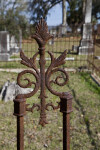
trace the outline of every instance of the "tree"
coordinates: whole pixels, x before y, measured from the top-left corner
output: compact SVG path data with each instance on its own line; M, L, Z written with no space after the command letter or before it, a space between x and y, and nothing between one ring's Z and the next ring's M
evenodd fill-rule
M31 2L29 4L29 9L31 17L30 20L31 22L32 20L33 24L39 21L42 16L45 20L47 17L47 15L50 9L56 5L62 3L63 9L62 24L66 24L64 23L66 22L69 24L67 25L72 25L76 26L76 28L80 26L84 23L85 15L86 1L88 0L48 0L50 1L46 0L31 0ZM93 20L95 20L100 19L100 0L93 0L92 15ZM68 3L68 7L66 11L66 16L65 13L65 8L66 8L65 4L66 2ZM65 20L66 17L66 21Z
M66 0L63 0L62 3L62 23L65 27L67 23L65 22L67 22L67 18L66 7Z
M69 3L71 4L68 6L67 19L67 21L69 25L73 25L76 26L82 23L83 23L84 17L83 18L84 13L83 15L83 8L82 10L83 6L82 0L73 0Z
M66 16L65 12L66 14L65 8L66 10L66 1L67 1L69 4L71 0L49 0L50 1L46 0L32 0L29 4L29 9L31 16L30 20L34 23L39 21L42 16L45 20L46 18L48 13L51 8L60 3L62 3L63 9L63 22L61 22L65 24Z
M26 17L25 16L25 12L27 9L27 4L26 0L7 0L9 1L4 0L0 0L0 5L1 3L0 8L0 30L5 30L9 31L10 34L15 35L17 36L19 32L18 32L20 28L23 30L25 30L28 23L28 21Z
M100 0L93 0L93 4L92 11L93 9L92 13L93 19L98 20L100 19Z
M85 12L85 1L87 0L54 0L56 1L52 0L32 0L29 4L29 10L31 13L31 20L33 23L38 22L41 17L45 18L46 19L48 13L51 8L60 3L62 3L62 24L65 25L68 23L69 24L76 23L76 22L79 23L83 21L83 15ZM67 2L69 6L68 7L67 9L69 10L66 10L66 2ZM83 9L83 13L82 11ZM68 15L68 18L67 17ZM68 22L67 21L68 19Z

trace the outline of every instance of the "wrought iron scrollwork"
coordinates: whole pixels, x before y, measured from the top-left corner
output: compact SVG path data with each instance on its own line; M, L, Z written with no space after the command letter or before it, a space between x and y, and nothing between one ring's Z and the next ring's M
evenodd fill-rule
M52 102L47 104L46 105L46 110L50 111L49 110L48 107L52 107L53 110L59 109L60 107L60 103L58 102L57 101L58 105L56 106L54 106Z
M32 70L25 70L18 74L17 81L18 85L23 88L27 88L31 86L32 86L32 84L35 86L32 92L31 93L23 94L18 95L19 98L28 98L34 95L38 90L40 86L40 74L36 66L36 57L38 54L37 52L33 57L29 59L24 55L23 51L21 51L20 54L21 60L22 58L21 62L22 64L30 68L34 69L34 71ZM36 80L36 84L33 80L32 82L29 78L24 78L24 81L26 81L26 85L25 82L23 85L22 81L22 77L26 74L30 74L34 76Z
M51 58L51 64L47 70L46 75L46 85L49 91L53 94L58 96L62 96L64 94L62 92L58 92L52 89L51 84L52 83L56 84L60 86L64 86L68 81L68 76L67 72L63 69L57 67L63 64L65 64L66 53L66 49L62 54L63 55L60 55L57 59L55 58L54 57L52 53L50 52L48 52ZM65 78L61 84L59 81L59 79L64 78L61 76L57 76L55 80L50 80L51 76L55 73L57 72L60 72L64 74L65 76Z
M30 104L26 104L26 109L27 111L31 111L33 113L34 108L37 108L37 111L41 110L41 105L39 104L35 104L33 103L32 107L28 107L29 105Z
M41 51L49 39L51 39L53 36L49 34L48 29L47 23L43 20L45 19L41 19L36 27L36 33L31 37L34 38L37 42L38 44L41 49Z
M34 87L33 91L27 94L21 94L17 96L21 98L28 98L34 95L39 89L40 87L40 94L39 98L41 99L41 103L39 104L33 104L33 106L31 107L27 107L29 106L27 103L26 108L26 110L29 111L33 112L34 108L37 108L38 112L40 109L40 124L43 126L47 123L46 118L46 112L44 111L48 110L49 105L50 106L54 109L58 109L59 107L59 102L57 106L54 106L53 103L50 103L46 104L46 100L45 99L47 98L46 93L46 88L53 94L58 96L62 96L63 95L63 91L62 93L54 90L51 83L53 83L59 86L64 86L68 81L68 76L67 72L63 69L59 68L59 66L64 64L65 62L66 54L66 50L57 58L55 58L51 52L48 52L51 58L51 63L46 72L45 69L45 62L46 64L45 55L45 45L50 38L52 38L52 37L48 32L48 28L46 22L42 19L41 19L36 28L36 33L31 37L35 39L39 46L38 50L40 51L38 52L31 58L30 59L26 57L23 51L21 51L20 56L22 60L21 61L22 64L32 69L30 70L25 70L18 74L17 82L19 86L23 88L27 88L33 85L34 85ZM64 74L65 76L65 78L63 82L58 82L64 77L58 76L57 76L55 80L51 80L51 76L56 72L60 72ZM36 80L35 82L30 80L29 78L25 78L26 84L23 84L22 81L22 77L26 74L30 74L34 76ZM37 69L36 64L36 58L39 53L40 57L40 62L39 60L40 67L40 71Z

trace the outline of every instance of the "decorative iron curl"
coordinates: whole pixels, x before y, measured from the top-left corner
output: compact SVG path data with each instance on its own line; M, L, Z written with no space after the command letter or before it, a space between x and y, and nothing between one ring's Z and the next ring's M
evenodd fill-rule
M67 73L64 69L60 68L57 67L63 64L65 64L66 53L66 49L58 58L54 58L53 54L50 52L48 52L51 58L51 63L48 69L47 68L46 77L46 86L51 93L58 96L62 96L63 94L63 92L58 92L52 89L51 84L52 83L53 83L59 86L63 86L67 84L65 83L67 83L69 78ZM65 76L65 78L63 82L61 83L60 84L59 79L64 78L61 76L57 76L55 80L50 80L50 79L52 75L53 74L57 72L60 72L64 74Z
M34 107L35 109L37 106L37 111L41 110L41 105L39 104L34 104L33 102L33 106L29 108L27 107L31 104L26 104L26 111L29 111L33 113Z
M33 112L34 108L36 107L39 112L40 109L40 119L39 124L41 124L43 126L48 123L46 119L46 111L50 106L54 109L55 109L59 108L59 104L56 106L55 106L51 103L46 104L46 100L45 99L47 98L46 93L46 86L51 93L60 97L63 97L65 93L53 90L51 83L53 83L59 86L63 86L67 83L68 79L68 75L66 71L64 69L60 69L59 66L64 64L65 63L66 53L66 49L58 58L54 58L53 54L50 52L48 52L51 58L51 63L46 72L45 71L45 62L46 64L45 57L45 46L49 39L53 37L48 33L48 27L44 19L41 19L36 28L36 31L34 35L32 36L36 41L39 47L38 49L39 51L31 58L26 57L23 51L20 52L21 62L24 65L34 70L25 70L18 74L17 81L18 85L23 88L28 88L33 85L34 85L34 89L29 93L25 94L20 94L16 97L20 99L32 97L38 90L40 86L40 94L39 98L41 99L41 103L39 104L33 104L32 108L29 104L24 105L26 106L26 110L29 111ZM60 82L61 76L57 76L55 80L50 80L52 75L53 74L57 72L60 72L65 75L65 78L63 82ZM31 81L31 79L29 78L24 78L25 82L26 81L24 84L21 82L22 76L23 78L25 74L31 74L35 77L36 81ZM38 69L36 65L36 58L39 53L40 57L39 62L40 68L40 72Z
M32 84L36 85L35 86L32 92L25 94L20 94L16 97L21 98L28 98L34 95L38 90L40 86L40 78L39 77L34 71L30 70L26 70L22 71L22 72L18 74L17 81L18 85L23 88L28 88L33 85ZM31 82L30 79L27 78L23 79L27 81L27 83L26 84L22 84L21 81L23 80L21 80L23 76L23 75L28 74L28 73L33 75L35 77L36 81L36 84L35 82Z
M53 94L58 96L62 96L63 94L63 92L58 92L53 89L52 90L51 83L57 84L58 86L62 86L66 85L66 84L68 81L68 76L67 72L63 69L59 68L55 68L57 69L54 69L47 74L46 77L46 85L49 91ZM56 77L55 81L51 80L50 82L51 75L59 71L62 72L65 76L65 78L63 82L61 84L59 81L60 78L64 78L59 76L57 77Z
M47 108L51 106L53 110L59 109L60 107L60 102L56 102L59 104L56 106L54 106L52 102L47 104L46 103L46 108L44 108L48 111L50 110Z

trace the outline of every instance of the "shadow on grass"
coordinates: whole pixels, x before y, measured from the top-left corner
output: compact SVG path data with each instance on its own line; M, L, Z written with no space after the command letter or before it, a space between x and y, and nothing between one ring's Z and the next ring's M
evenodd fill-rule
M90 129L90 124L89 120L86 116L84 109L84 108L81 104L79 100L79 99L76 98L76 94L74 90L72 90L72 91L74 98L75 101L80 108L81 112L83 116L84 122L86 126L88 136L89 136L91 143L91 145L93 145L95 149L96 150L98 150L98 147L94 138L93 137L92 131Z
M98 150L99 146L97 144L95 138L94 140L94 136L91 130L90 129L90 122L87 116L86 115L85 110L84 112L84 108L81 104L79 99L77 99L75 90L71 88L69 84L67 85L68 87L72 92L74 99L76 103L80 109L81 113L82 113L84 122L86 126L87 132L88 135L91 142L91 145L95 147L93 148L96 150ZM85 81L89 89L91 89L91 90L99 95L100 93L100 88L96 83L91 80L90 75L89 73L80 72L80 74L79 74L82 80L83 79Z
M100 94L100 88L92 79L91 77L90 79L90 74L81 72L80 74L81 78L85 80L86 82L86 83L91 90L92 88L92 91L98 93L96 94Z
M90 122L88 118L85 113L84 108L81 104L79 99L77 99L75 90L73 88L72 90L69 84L68 86L69 88L72 92L74 99L76 103L80 109L81 113L82 113L85 125L86 125L87 133L90 139L92 147L93 145L94 147L95 148L93 149L98 150L98 147L95 138L94 140L94 136L91 130L90 129ZM89 74L85 73L80 73L81 78L84 79L88 87L89 88L98 94L100 93L100 87L99 89L98 85L95 84L91 79Z

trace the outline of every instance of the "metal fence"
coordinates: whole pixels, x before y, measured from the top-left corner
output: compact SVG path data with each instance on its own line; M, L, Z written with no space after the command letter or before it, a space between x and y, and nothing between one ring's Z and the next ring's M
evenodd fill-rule
M48 54L48 50L49 51L53 53L55 57L59 57L59 56L63 51L67 49L67 52L66 63L63 67L79 69L79 70L84 69L90 69L92 70L92 74L96 74L96 75L100 76L100 36L99 25L95 26L97 27L93 26L93 33L92 40L86 39L86 42L87 40L89 44L88 47L85 51L84 48L83 46L83 49L81 45L82 35L82 26L76 27L71 27L67 28L67 30L66 34L63 35L61 32L61 27L55 26L49 27L49 31L54 37L47 43L46 48L46 65L47 67L50 63L50 58ZM11 45L12 44L14 50L15 49L19 47L19 48L16 53L16 50L12 52L10 55L8 60L6 61L0 61L0 68L24 68L24 66L20 64L20 50L22 49L27 57L29 58L32 57L35 52L38 51L38 45L37 45L35 40L30 37L31 38L25 39L21 39L19 36L19 40L16 41L12 40L12 43L9 43L7 44L6 41L3 40L3 45L7 45ZM81 51L83 51L85 52L83 54L79 52L80 47L81 47ZM89 46L89 45L93 44L92 51L91 50L91 46ZM28 30L31 34L31 30L28 29ZM38 62L37 60L37 64L38 66ZM38 58L37 59L38 61Z
M94 45L93 54L90 56L88 56L88 61L89 67L92 71L92 74L91 74L93 78L96 82L100 84L100 25L97 25L97 30L93 32L93 47Z
M78 49L80 44L81 38L81 27L77 29L73 28L75 29L71 30L70 27L65 35L62 35L59 28L54 26L50 27L49 26L49 31L52 35L53 33L54 38L47 43L46 50L46 65L48 66L50 63L50 58L48 54L48 51L50 51L55 55L53 56L58 57L63 51L67 49L67 54L66 63L67 64L63 65L69 68L76 68L84 66L87 67L87 55L78 55ZM22 42L22 46L20 46L24 52L26 56L30 58L37 50L38 52L38 47L36 43L32 38L27 38L29 39L23 39ZM9 58L8 61L1 61L0 64L0 68L23 68L23 66L19 63L20 59L20 55L18 51L17 53L12 53ZM17 45L20 45L19 42L20 41L16 41ZM14 42L13 45L15 44ZM19 50L20 52L20 49Z

